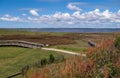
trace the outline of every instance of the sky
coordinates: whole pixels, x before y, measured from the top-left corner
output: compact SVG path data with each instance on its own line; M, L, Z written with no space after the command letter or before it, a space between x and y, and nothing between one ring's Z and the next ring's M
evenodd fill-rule
M120 28L120 0L0 0L0 28Z

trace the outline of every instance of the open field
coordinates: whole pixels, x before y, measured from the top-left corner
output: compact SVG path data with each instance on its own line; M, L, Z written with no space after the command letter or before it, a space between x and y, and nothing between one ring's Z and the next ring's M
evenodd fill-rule
M14 30L9 30L1 29L0 32L0 40L22 40L34 42L39 43L45 44L49 44L50 45L49 47L61 49L71 51L79 52L83 52L90 46L87 44L88 40L92 40L94 42L98 43L101 39L105 39L110 38L115 36L120 35L120 33L62 33L56 32L58 33L54 32L55 33L47 32L30 32L26 31Z
M61 32L62 33L57 32L59 33L55 32L57 33L47 32L34 32L30 31L32 32L21 30L16 30L4 29L0 29L0 35L18 35L16 34L25 35L32 35L43 34L47 34L54 35L61 36L67 33Z
M32 64L39 61L43 58L48 58L49 55L52 54L56 57L61 56L59 55L63 55L60 53L59 53L51 51L46 51L38 49L30 49L26 48L12 47L0 47L0 78L4 78L13 74L20 72L20 71L22 68L23 67L27 65ZM64 54L67 58L68 55L66 55Z
M48 47L52 48L61 49L65 50L72 51L80 53L82 52L84 53L89 46L88 44L88 40L90 40L96 43L99 43L102 39L106 39L114 37L120 35L119 31L118 33L69 33L53 32L32 32L26 31L14 30L0 29L0 40L23 40L33 42L45 44L46 44L50 45Z
M89 46L87 42L89 41L87 40L92 40L93 42L98 43L103 39L106 39L120 35L120 33L55 33L43 32L45 33L37 32L20 31L12 30L0 30L0 40L22 40L34 42L39 43L45 44L49 44L48 48L54 48L66 50L81 53L85 53L87 49ZM47 58L51 53L55 55L56 57L62 54L63 53L59 53L51 51L46 51L38 49L18 48L20 47L0 47L0 78L3 78L10 75L20 71L23 66L30 64L32 64L38 61L42 58ZM66 54L65 56L67 57L70 56ZM20 78L22 77L17 77Z

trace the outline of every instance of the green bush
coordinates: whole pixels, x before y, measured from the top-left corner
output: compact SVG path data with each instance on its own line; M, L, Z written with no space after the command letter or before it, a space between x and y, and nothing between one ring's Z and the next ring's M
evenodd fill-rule
M55 61L55 57L51 54L50 53L49 59L49 63L53 63Z
M48 63L46 58L42 59L41 60L41 66L43 66L47 64Z

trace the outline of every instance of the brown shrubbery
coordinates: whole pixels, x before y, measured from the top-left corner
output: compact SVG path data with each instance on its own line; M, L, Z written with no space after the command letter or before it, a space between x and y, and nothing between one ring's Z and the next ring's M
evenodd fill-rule
M42 43L43 44L56 45L68 44L72 44L76 43L75 40L75 39L78 37L74 35L72 36L71 36L68 34L61 36L56 36L47 34L49 35L45 34L47 35L43 34L45 35L40 34L42 35L2 35L0 36L0 40L23 40L33 42Z
M115 47L116 42L117 41L113 39L110 39L106 40L102 40L100 44L95 47L91 48L90 47L87 51L87 57L82 57L76 56L73 58L69 59L62 63L50 65L40 69L38 68L34 69L30 69L26 74L26 77L31 78L120 78L120 51L119 49Z
M39 34L31 35L23 34L9 35L0 35L0 40L22 40L34 42L45 44L54 45L63 45L66 44L64 45L68 44L72 44L76 43L76 40L81 40L86 41L91 40L97 43L100 42L101 39L104 38L113 37L114 35L113 36L114 32L113 34L111 33L65 33L67 34L60 35L54 34L56 35L48 34Z

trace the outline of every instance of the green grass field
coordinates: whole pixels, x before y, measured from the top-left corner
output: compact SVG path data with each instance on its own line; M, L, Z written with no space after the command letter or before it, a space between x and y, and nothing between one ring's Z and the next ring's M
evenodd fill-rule
M63 45L49 46L53 48L60 49L70 51L80 53L85 53L87 49L89 46L90 45L86 44L88 43L82 40L76 40L76 43L75 44Z
M78 53L85 53L86 51L86 47L75 47L75 45L60 45L56 46L52 46L52 48L54 48L64 50L70 51ZM76 43L76 45L77 45L77 44Z
M0 47L0 78L4 78L11 75L16 73L20 71L22 67L26 66L27 65L32 64L36 62L40 61L41 58L48 58L50 54L52 54L57 57L58 56L62 55L63 54L51 51L45 51L38 49L21 48L19 47ZM67 54L66 56L68 56Z

